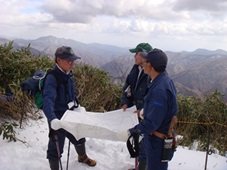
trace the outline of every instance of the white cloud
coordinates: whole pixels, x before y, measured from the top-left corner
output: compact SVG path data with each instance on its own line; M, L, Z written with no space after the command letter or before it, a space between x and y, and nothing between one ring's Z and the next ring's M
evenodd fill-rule
M176 0L174 7L177 10L189 10L194 11L199 10L208 11L212 11L219 12L217 11L225 12L227 9L227 1L225 0Z
M227 18L226 10L227 6L227 2L223 0L218 0L214 1L208 0L143 0L129 0L113 0L109 1L103 0L60 0L56 1L50 0L22 0L6 1L0 0L0 29L1 35L30 39L41 37L39 36L53 35L58 37L74 39L83 42L96 42L115 45L134 46L141 41L146 41L152 44L157 44L166 50L172 45L171 49L182 50L210 47L209 42L212 43L214 39L220 41L211 46L214 48L225 48L224 44L227 38L227 28L226 24ZM178 46L178 42L182 44L187 43L185 47ZM167 43L171 43L169 46Z

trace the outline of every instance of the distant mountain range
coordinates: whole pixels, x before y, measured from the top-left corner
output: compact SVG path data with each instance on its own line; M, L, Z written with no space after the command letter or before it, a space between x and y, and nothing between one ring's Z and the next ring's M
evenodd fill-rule
M192 52L188 52L184 51L180 52L175 52L165 51L168 57L168 65L167 70L176 85L178 92L184 95L195 95L201 97L205 94L208 94L217 88L221 93L225 94L225 99L227 99L227 51L219 49L215 51L212 51L204 49L198 49ZM93 43L89 44L82 43L74 40L69 39L57 38L53 36L46 36L34 40L14 39L14 49L18 49L22 46L27 47L30 43L31 50L34 55L47 55L53 58L56 48L64 45L67 46L71 46L76 54L80 56L82 62L98 67L110 73L114 81L118 83L124 83L126 77L131 68L134 63L134 59L133 54L130 53L127 48L123 48L104 44ZM0 44L8 43L11 39L0 38Z
M58 38L57 38L53 36L47 36L45 37L41 37L37 39L33 40L15 39L13 39L14 43L14 46L16 49L21 47L22 46L27 47L29 43L30 44L31 50L35 55L47 55L54 58L54 54L57 48L61 46L70 46L74 50L75 54L81 56L81 61L87 64L89 64L100 67L104 64L119 56L123 54L127 54L128 50L124 48L112 46L110 45L104 45L96 43L86 44L76 41L70 39ZM0 44L4 44L13 40L2 38L0 38Z

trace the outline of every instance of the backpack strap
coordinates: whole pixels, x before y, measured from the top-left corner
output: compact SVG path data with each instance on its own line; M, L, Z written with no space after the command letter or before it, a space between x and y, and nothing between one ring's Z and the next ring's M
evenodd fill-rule
M64 84L64 88L66 89L66 85L61 79L58 74L55 70L51 69L52 70L48 70L46 75L51 74L55 77L57 84L57 88L58 86L58 85L63 84ZM77 108L79 106L79 102L77 97L76 95L75 100L76 104L75 102L76 106L75 104L71 109ZM58 94L58 89L57 92Z
M63 83L58 74L55 70L51 69L53 70L49 70L47 71L47 75L50 74L51 74L55 77L57 84L58 85L62 83Z
M51 74L55 77L57 85L57 90L56 88L57 94L57 96L59 96L59 92L58 88L60 84L63 84L63 80L61 79L59 75L55 70L51 69L50 69L46 71L48 72L47 73L46 76L50 74ZM64 83L64 88L65 90L66 86ZM45 79L44 82L45 84ZM59 100L58 98L57 100Z

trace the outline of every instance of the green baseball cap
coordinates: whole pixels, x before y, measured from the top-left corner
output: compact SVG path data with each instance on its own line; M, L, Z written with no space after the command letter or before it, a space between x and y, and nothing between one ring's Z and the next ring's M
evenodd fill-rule
M141 43L137 45L136 48L130 49L128 50L132 53L143 52L149 53L148 52L152 51L153 48L152 47L149 43Z

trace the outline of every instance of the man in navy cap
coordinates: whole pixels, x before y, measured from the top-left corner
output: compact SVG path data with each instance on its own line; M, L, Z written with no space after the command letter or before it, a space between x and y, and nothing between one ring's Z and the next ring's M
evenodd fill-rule
M148 90L144 98L144 119L137 125L129 130L130 134L137 133L145 135L142 141L142 148L145 153L146 157L147 170L167 170L168 166L168 162L166 161L171 160L173 154L173 150L169 155L168 159L163 160L163 156L162 154L164 145L164 141L167 137L171 136L170 130L172 118L176 116L177 110L176 90L173 82L170 78L166 72L167 62L168 60L166 54L162 50L158 49L154 49L148 53L140 53L140 55L143 59L143 68L145 73L149 75L152 80L148 86Z
M51 73L53 74L47 74L44 84L43 95L43 110L48 122L50 130L48 147L47 152L47 158L49 162L51 170L59 170L60 158L63 152L65 137L67 137L74 146L78 155L78 161L86 164L89 166L95 166L96 162L88 157L86 153L85 147L85 143L86 139L85 138L77 139L71 134L66 131L60 127L59 121L67 109L70 109L68 104L72 102L78 105L77 101L77 96L75 92L75 84L72 72L76 60L81 58L76 56L73 51L71 47L64 46L57 49L55 53L55 58L56 64Z

